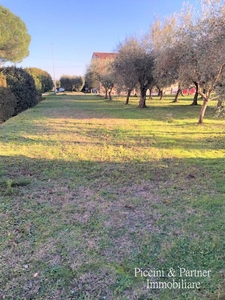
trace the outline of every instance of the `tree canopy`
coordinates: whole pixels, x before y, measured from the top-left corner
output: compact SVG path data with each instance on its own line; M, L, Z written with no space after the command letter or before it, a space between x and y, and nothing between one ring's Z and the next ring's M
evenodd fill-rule
M109 98L111 101L111 93L115 83L115 75L113 67L114 58L110 57L111 58L101 59L97 59L93 60L87 68L86 75L85 74L86 82L90 88L97 88L99 82L105 91L105 99L107 99L109 94ZM99 89L101 89L100 86Z
M153 68L154 62L153 53L147 49L142 41L133 37L129 37L124 42L119 44L118 49L118 53L114 63L114 67L117 77L121 82L121 83L127 87L129 93L138 83L140 91L140 96L139 107L142 108L146 107L146 92L152 85L154 81L153 74Z
M191 9L189 9L189 14L185 9L185 13L181 13L177 22L178 26L175 26L172 33L173 38L172 42L163 45L163 51L158 51L158 62L161 62L162 69L168 73L166 74L174 74L173 70L176 69L176 79L181 83L187 86L194 83L199 94L203 100L203 104L200 112L199 123L203 123L205 111L212 94L219 87L225 86L224 76L225 64L225 42L224 37L225 33L224 29L225 19L225 0L220 0L216 1L212 0L202 1L201 13L199 18L194 18L191 14ZM162 61L165 64L162 66Z
M163 89L170 87L175 84L178 86L176 98L183 88L188 89L195 86L195 96L191 105L197 105L198 94L203 101L199 116L199 124L202 124L206 109L209 101L213 98L224 99L225 87L225 0L201 0L201 10L196 14L194 7L187 3L184 3L182 10L163 19L157 18L151 25L147 33L140 38L131 37L126 39L117 46L117 55L113 61L93 60L87 69L86 76L86 82L89 87L104 87L107 95L107 91L112 89L115 84L117 90L127 90L127 99L126 104L128 104L130 92L138 85L140 92L139 108L146 108L146 91L152 89L154 85L158 88L161 94Z
M134 64L136 59L139 54L139 43L135 38L131 37L126 39L125 40L124 42L119 44L117 48L118 53L113 64L117 77L117 84L119 87L122 86L122 88L127 89L127 95L126 104L130 103L129 102L129 98L132 90L137 86L138 82L138 73L136 72Z
M28 49L31 39L30 35L28 34L26 25L19 17L15 15L6 8L0 5L0 62L9 61L16 63L16 62L20 62L30 54Z

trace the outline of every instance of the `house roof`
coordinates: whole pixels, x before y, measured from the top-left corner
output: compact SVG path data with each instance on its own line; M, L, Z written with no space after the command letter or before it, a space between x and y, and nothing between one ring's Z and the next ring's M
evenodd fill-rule
M92 56L92 60L94 58L105 59L110 58L114 58L116 55L116 53L112 53L98 52L94 52Z

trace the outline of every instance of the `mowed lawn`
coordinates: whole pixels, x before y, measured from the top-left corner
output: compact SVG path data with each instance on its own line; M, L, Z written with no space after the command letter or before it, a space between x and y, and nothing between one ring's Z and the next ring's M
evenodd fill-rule
M125 98L116 98L110 102L94 95L65 95L49 95L37 106L9 120L0 126L0 299L104 299L108 300L193 299L225 299L225 119L215 118L214 103L207 109L204 125L196 125L200 108L191 106L191 98L181 98L178 104L173 104L171 98L147 100L148 109L137 109L138 99L133 97L129 106L124 106Z

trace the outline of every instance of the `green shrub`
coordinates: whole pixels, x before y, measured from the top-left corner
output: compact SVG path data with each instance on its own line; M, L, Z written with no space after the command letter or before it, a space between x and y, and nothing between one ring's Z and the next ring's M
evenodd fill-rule
M10 90L9 88L4 87L0 87L0 123L1 123L5 121L11 117L15 115L17 100L15 96Z
M17 101L15 95L11 92L9 88L7 88L6 77L4 74L0 72L0 123L1 123L5 121L14 115Z
M49 73L46 72L42 70L42 74L40 79L42 84L42 92L47 92L53 89L54 84L52 78Z
M26 71L25 70L21 68L11 67L7 67L3 69L2 68L2 73L5 75L6 79L7 86L11 92L16 97L16 101L17 101L15 110L14 115L15 115L31 107L36 105L39 101L40 98L37 91L33 77Z
M25 69L33 78L35 82L36 88L39 91L37 92L43 93L49 91L53 89L53 81L49 73L41 69L32 67L33 68L25 68Z

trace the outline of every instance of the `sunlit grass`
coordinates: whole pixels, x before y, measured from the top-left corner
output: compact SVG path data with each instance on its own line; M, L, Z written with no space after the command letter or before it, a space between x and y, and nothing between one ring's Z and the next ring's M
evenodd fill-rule
M21 113L0 126L0 215L2 219L1 238L1 278L0 297L5 299L81 299L216 299L224 294L224 258L225 240L224 199L225 141L224 137L225 121L215 117L214 109L215 103L211 103L207 111L204 125L197 125L200 107L190 106L191 98L181 98L178 104L172 104L172 98L167 97L161 101L156 98L147 101L149 109L137 109L138 98L132 98L128 107L124 103L126 99L119 97L110 102L93 95L68 95L50 96L36 107ZM201 290L148 290L145 278L134 278L134 268L176 269L180 266L186 268L212 270L212 278L201 278Z
M92 156L91 152L95 153L93 159L96 160L102 160L102 147L104 148L106 161L108 152L110 157L114 154L117 161L125 159L134 158L137 154L133 150L138 149L146 154L142 155L146 160L151 159L152 154L159 153L159 158L163 158L163 155L168 155L168 149L170 157L184 158L187 157L223 157L223 153L217 151L225 149L222 137L224 129L223 121L216 119L205 121L206 125L200 126L197 125L197 115L199 108L185 106L188 104L187 100L179 103L179 111L176 110L169 100L161 102L149 100L150 106L148 110L140 111L135 106L134 99L129 107L125 107L121 101L117 101L116 104L106 103L101 100L90 101L86 100L85 106L89 109L88 113L96 113L96 116L88 118L79 114L81 103L74 100L68 100L65 95L62 100L53 102L57 103L59 116L54 117L54 111L50 104L52 100L48 100L44 102L37 108L34 111L30 110L17 117L17 123L16 125L13 118L1 126L6 129L3 134L4 142L1 148L2 154L23 155L30 157L37 157L57 159L63 158L74 159L74 155L82 155L84 159L92 160ZM43 117L40 122L39 118L33 120L33 114L38 114L39 109L42 113ZM208 149L209 142L216 143L219 142L215 149ZM78 107L73 113L69 110L74 104ZM185 115L190 116L190 110L192 114L192 118L185 119ZM120 154L124 144L123 155L117 155L117 150ZM19 124L20 129L19 136L17 129ZM106 110L106 105L109 105L109 111ZM46 105L48 109L41 110ZM103 116L100 112L105 109ZM85 146L91 144L91 148ZM69 112L69 118L66 117ZM196 112L195 116L192 111ZM76 150L74 154L74 147ZM94 112L92 110L94 106Z

